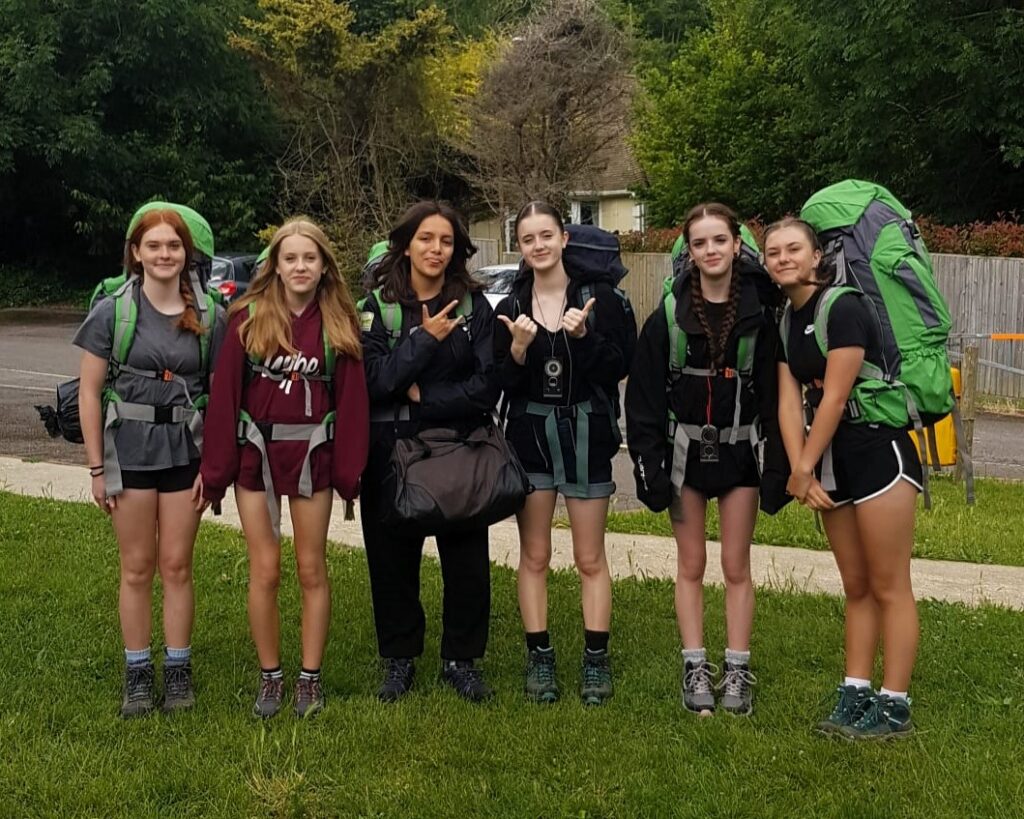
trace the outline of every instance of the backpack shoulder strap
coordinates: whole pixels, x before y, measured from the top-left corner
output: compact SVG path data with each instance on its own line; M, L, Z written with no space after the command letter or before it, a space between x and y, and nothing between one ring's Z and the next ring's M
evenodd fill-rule
M688 342L687 335L676 320L675 312L676 304L675 294L669 285L666 291L663 302L668 331L669 345L669 373L679 373L685 366ZM667 281L666 286L671 282Z
M216 298L209 292L205 292L205 310L198 310L202 331L199 337L200 349L200 368L205 377L209 373L211 337L213 331L216 313Z
M473 294L467 291L460 301L455 310L455 315L464 319L462 328L467 335L468 340L472 341L472 336L471 323L473 312Z
M326 327L322 325L322 334L323 356L324 369L323 374L328 380L329 384L333 382L333 376L336 358L336 353L329 339Z
M827 324L831 309L839 297L848 293L865 296L860 290L847 286L835 286L827 289L819 301L815 309L814 324L814 332L821 354L827 358L828 349ZM865 359L862 364L858 375L859 379L873 379L886 380L883 371L879 367Z
M789 350L788 349L790 328L792 321L792 304L787 302L779 322L779 329L780 339L784 353L788 361Z
M139 278L131 277L117 288L112 295L114 302L114 321L111 354L111 360L118 366L125 364L132 343L137 322L138 312L137 295Z
M376 288L372 294L378 305L382 319L388 334L388 343L389 349L393 349L397 344L401 336L402 324L402 313L400 304L383 301L382 288Z
M754 354L756 345L757 329L740 336L738 342L737 369L741 375L747 376L751 374L753 370Z

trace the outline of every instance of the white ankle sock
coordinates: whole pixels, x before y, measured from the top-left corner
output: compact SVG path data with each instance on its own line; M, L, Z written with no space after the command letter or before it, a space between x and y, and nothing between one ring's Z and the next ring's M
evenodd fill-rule
M853 686L857 688L867 688L871 687L871 681L868 679L858 678L847 676L844 681L843 686Z
M882 686L878 693L881 695L890 697L896 699L901 699L909 703L908 692L898 692L890 690Z

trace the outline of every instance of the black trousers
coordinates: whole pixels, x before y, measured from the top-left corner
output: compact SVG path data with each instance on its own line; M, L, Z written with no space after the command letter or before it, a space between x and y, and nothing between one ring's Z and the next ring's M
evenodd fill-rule
M422 655L426 625L424 611L420 601L420 567L425 537L397 533L382 523L381 507L387 502L380 490L381 470L387 466L387 455L374 447L370 465L363 477L361 499L361 522L369 569L375 624L380 656L387 658L410 658ZM490 571L487 528L437 537L443 583L443 601L441 657L452 660L478 659L484 655L488 638L490 607Z

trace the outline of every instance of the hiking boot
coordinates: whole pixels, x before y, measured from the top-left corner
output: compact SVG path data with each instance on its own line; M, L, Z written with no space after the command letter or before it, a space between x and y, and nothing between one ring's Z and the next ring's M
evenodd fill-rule
M481 702L494 697L494 692L483 679L481 670L476 668L472 660L444 660L441 677L443 682L451 687L463 698L471 702Z
M724 673L716 687L723 691L720 701L724 710L732 715L745 716L752 713L752 687L756 682L756 678L751 673L747 664L734 664L727 661L724 664Z
M550 647L546 649L533 649L528 652L525 683L525 693L530 700L541 703L553 703L559 699L559 691L555 671L555 656L554 649Z
M253 715L263 719L268 719L277 714L282 705L284 689L284 683L283 676L273 677L265 676L261 674L259 691L253 707Z
M717 668L705 660L697 663L686 661L684 665L682 685L682 699L684 707L688 710L703 716L712 714L715 709L715 701L713 691L713 675L717 672Z
M128 718L146 715L155 709L154 696L155 671L152 662L139 665L128 665L125 670L123 697L120 712L121 717Z
M415 669L413 660L408 658L384 658L385 676L377 692L377 698L383 702L395 702L409 692L413 684Z
M595 652L584 651L582 667L581 698L585 705L594 706L602 705L613 696L613 687L610 663L610 658L607 651Z
M884 740L907 737L913 733L914 729L911 718L909 701L879 694L869 697L865 708L857 720L840 728L839 732L842 737L849 740Z
M320 678L311 679L300 676L296 683L294 702L295 716L302 718L313 716L323 709L325 701Z
M873 691L869 686L859 687L851 685L841 685L836 690L839 697L830 715L816 724L816 731L823 734L832 734L839 733L840 729L857 721L867 707Z
M195 698L192 681L192 670L190 662L179 665L164 665L163 670L164 691L163 712L168 713L179 710L191 709L195 704Z

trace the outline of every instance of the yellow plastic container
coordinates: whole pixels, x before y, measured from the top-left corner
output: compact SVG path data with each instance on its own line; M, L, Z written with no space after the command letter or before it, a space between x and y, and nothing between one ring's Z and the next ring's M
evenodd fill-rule
M934 430L940 465L945 466L951 466L956 464L956 438L952 415L948 415L934 426ZM961 374L959 369L954 367L951 371L954 394L959 401L961 394ZM920 457L920 446L915 433L911 431L911 436ZM929 452L929 461L932 456Z

